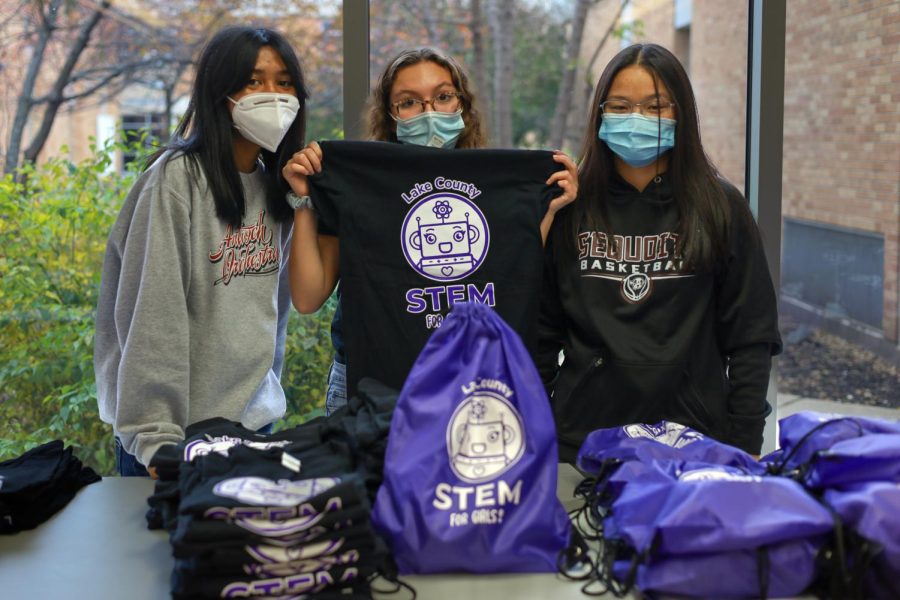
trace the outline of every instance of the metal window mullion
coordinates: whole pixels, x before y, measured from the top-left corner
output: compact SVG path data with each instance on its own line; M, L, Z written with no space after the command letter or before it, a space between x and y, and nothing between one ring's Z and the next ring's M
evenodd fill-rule
M343 0L343 110L344 138L349 140L356 139L363 139L365 135L365 125L363 115L369 90L369 0Z
M786 0L749 0L747 119L745 188L747 197L760 229L771 275L779 296L782 225L782 170L783 146ZM765 427L763 453L775 450L777 435L777 406L776 361L773 365L767 399L773 408Z

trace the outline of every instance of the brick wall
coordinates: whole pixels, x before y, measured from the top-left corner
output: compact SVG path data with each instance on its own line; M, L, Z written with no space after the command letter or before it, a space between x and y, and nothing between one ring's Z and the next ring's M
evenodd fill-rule
M748 7L746 2L723 2L719 0L694 0L691 30L691 79L699 107L701 132L704 149L726 178L740 189L744 190L746 135L747 50L748 28Z
M898 231L900 227L900 40L900 3L895 0L850 1L792 0L787 3L783 193L783 211L786 216L879 234L884 237L885 264L884 279L883 332L887 338L897 342L898 290Z

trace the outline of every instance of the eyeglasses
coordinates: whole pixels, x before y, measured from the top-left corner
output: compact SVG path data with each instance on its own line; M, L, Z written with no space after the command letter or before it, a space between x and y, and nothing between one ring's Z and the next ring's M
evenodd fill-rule
M390 104L391 107L400 118L408 118L425 112L425 106L430 105L432 109L437 112L454 112L458 110L463 94L459 92L441 92L431 99L406 98Z
M633 103L627 100L609 100L600 104L601 111L606 114L631 114L636 108L644 116L658 117L675 107L674 103L654 99L643 103Z

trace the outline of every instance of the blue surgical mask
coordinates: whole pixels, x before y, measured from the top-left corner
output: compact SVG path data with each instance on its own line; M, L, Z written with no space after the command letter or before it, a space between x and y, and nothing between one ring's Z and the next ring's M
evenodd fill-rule
M674 147L676 121L672 119L648 117L635 112L628 114L604 114L598 133L599 139L605 142L612 151L628 164L635 167L641 167L649 165L665 152Z
M397 124L396 135L398 140L405 143L442 148L453 148L465 127L462 115L462 110L452 113L446 113L434 111L427 111L407 119L394 118Z

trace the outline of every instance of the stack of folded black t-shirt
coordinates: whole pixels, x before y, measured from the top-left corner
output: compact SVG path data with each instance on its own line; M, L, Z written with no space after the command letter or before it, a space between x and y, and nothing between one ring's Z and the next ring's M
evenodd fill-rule
M29 450L19 457L0 463L0 533L12 533L33 528L42 523L66 505L82 487L101 480L100 476L90 468L84 466L74 455L71 447L65 449L62 440L55 440Z
M187 428L185 441L177 445L163 445L150 462L158 477L153 495L148 498L149 509L147 516L148 528L170 530L174 527L179 499L178 475L181 464L210 453L227 454L230 448L241 446L262 450L290 445L296 450L320 446L327 441L347 445L346 451L355 457L357 468L364 476L370 502L374 502L375 496L382 480L383 462L391 420L399 392L369 377L360 381L358 392L348 400L348 404L326 417L319 417L296 427L271 434L264 434L246 428L239 423L220 418L214 418L195 423Z
M149 466L155 468L158 477L153 494L148 498L149 510L147 514L148 528L173 530L175 524L180 497L179 470L183 463L189 463L199 457L214 453L226 457L230 449L240 446L262 451L274 448L283 448L290 445L296 450L320 446L324 441L320 434L319 419L306 423L302 426L273 434L263 434L246 428L239 423L222 418L213 418L193 424L187 428L185 441L177 445L164 445L153 457Z
M346 588L361 594L368 590L368 577L374 573L384 553L370 525L370 507L362 477L355 471L353 457L339 444L329 442L319 447L296 450L290 446L259 451L245 446L233 447L225 457L215 453L199 457L180 468L179 485L181 492L176 526L170 537L176 561L172 581L172 593L175 598L301 595Z
M154 494L149 498L148 527L168 529L175 559L171 590L174 598L239 597L339 597L343 599L369 596L369 579L384 562L387 550L370 525L371 503L381 481L386 437L398 393L370 380L360 385L360 392L336 413L269 436L248 430L238 424L218 418L193 425L182 445L163 447L151 461L159 476Z

